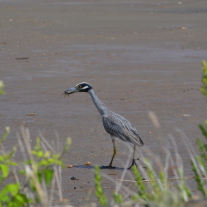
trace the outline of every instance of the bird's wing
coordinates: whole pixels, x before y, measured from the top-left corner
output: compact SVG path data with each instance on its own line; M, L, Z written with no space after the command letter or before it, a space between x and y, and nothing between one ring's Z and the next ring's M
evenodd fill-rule
M114 113L109 113L111 114L106 114L102 116L103 125L106 131L113 136L120 138L121 140L130 142L136 145L142 146L144 144L139 135L135 127L133 127L131 123L123 117L119 115Z

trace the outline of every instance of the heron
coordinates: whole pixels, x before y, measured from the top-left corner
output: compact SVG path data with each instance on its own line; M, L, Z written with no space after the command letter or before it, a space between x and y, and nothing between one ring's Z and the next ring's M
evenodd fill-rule
M116 168L112 166L112 165L114 158L117 152L115 144L115 138L117 138L123 141L131 143L134 145L132 162L128 169L131 169L132 165L136 165L135 158L136 145L137 146L143 146L144 144L135 127L126 119L120 115L115 113L107 108L100 100L95 93L92 87L92 86L85 82L77 84L75 87L73 87L64 91L64 95L69 95L78 92L84 92L89 93L92 99L102 118L103 125L107 133L110 134L112 140L113 146L113 154L110 162L108 166L102 166L102 168Z

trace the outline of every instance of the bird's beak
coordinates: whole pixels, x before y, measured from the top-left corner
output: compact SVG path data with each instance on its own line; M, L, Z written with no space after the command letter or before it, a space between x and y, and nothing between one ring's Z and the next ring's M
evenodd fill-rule
M73 87L73 88L68 89L64 91L64 94L67 95L78 92L79 90L78 91L77 87Z

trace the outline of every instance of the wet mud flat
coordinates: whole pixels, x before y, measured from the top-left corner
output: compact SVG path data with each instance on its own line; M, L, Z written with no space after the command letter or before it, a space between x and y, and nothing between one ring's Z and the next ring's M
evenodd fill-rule
M63 195L76 206L86 203L91 191L90 201L95 201L93 165L107 165L110 161L113 149L110 136L104 131L100 117L88 94L80 93L63 98L62 94L64 90L84 81L92 85L99 98L105 103L108 108L128 119L137 129L145 144L158 155L163 155L157 140L159 134L154 127L148 115L149 110L155 112L160 122L162 139L167 142L169 138L167 134L172 134L177 144L184 163L186 176L192 176L189 157L186 151L180 135L175 129L177 127L183 131L195 147L195 137L202 137L197 125L206 119L206 101L199 91L201 83L201 60L207 59L206 24L206 2L201 0L197 1L172 1L168 2L163 0L127 1L122 0L106 1L62 1L44 0L40 1L8 0L0 0L0 9L1 24L0 31L1 36L0 45L0 78L6 85L7 96L0 96L0 115L1 135L5 126L10 126L12 132L5 143L8 149L16 145L16 133L20 131L20 125L23 124L30 129L32 145L39 130L49 140L55 139L55 130L59 133L62 143L68 135L72 140L71 148L65 157L65 164L71 164L75 167L63 169ZM130 150L123 143L117 142L118 153L113 164L119 168L112 170L102 170L106 175L111 177L115 180L119 179ZM104 177L103 186L107 195L111 195L116 185ZM189 179L188 184L196 191L196 185ZM16 159L21 160L21 153L17 152ZM84 166L89 161L92 166ZM130 179L131 175L127 174L126 179ZM131 183L123 183L130 187ZM33 116L25 116L33 113Z

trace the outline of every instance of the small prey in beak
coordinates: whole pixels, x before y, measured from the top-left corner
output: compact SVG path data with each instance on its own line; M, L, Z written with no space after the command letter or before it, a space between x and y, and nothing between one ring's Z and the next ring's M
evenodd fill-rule
M64 91L64 95L66 96L70 96L68 95L75 93L79 91L77 88L78 87L74 87L69 89L68 89Z

